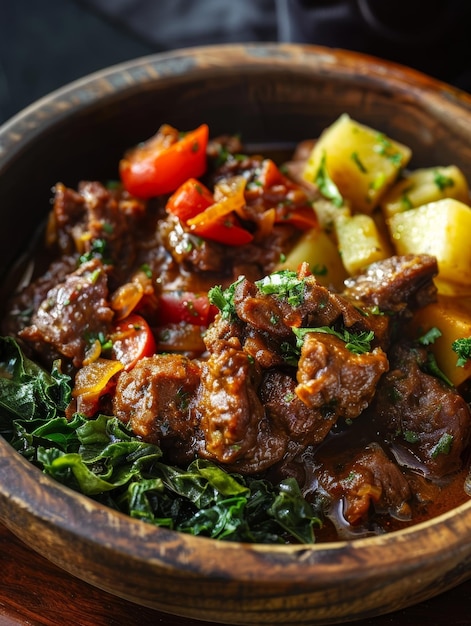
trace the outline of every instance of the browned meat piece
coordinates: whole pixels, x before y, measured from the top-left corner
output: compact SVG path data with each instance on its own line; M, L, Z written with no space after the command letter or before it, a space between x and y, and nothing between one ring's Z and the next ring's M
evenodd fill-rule
M296 380L278 370L268 370L264 374L259 391L260 397L270 421L285 431L288 439L304 446L321 442L329 432L333 424L333 420L321 411L308 407L296 394ZM292 451L299 451L299 446L295 446ZM284 460L287 460L285 455Z
M208 240L204 240L195 236L185 229L179 219L176 216L170 215L160 222L159 227L160 236L165 247L170 253L175 262L182 265L189 271L208 272L218 272L224 266L225 248L222 244ZM232 280L232 274L229 275Z
M45 273L26 286L19 292L13 295L7 306L7 314L2 321L2 332L6 335L14 335L31 323L31 317L46 297L47 293L51 288L64 281L66 276L74 271L77 266L77 256L62 256L59 260L52 262Z
M199 369L196 363L181 355L164 354L143 358L130 372L122 371L119 376L113 401L113 412L122 421L128 424L135 434L145 440L161 446L170 460L177 463L190 461L196 455L198 431L190 409L199 383Z
M415 309L425 306L436 299L436 288L432 280L438 274L438 267L435 257L423 254L421 255L412 255L396 256L371 264L364 273L356 277L350 278L345 281L346 288L342 294L347 297L358 300L367 305L376 305L383 311L401 312L407 309Z
M289 319L295 314L295 310L283 300L260 292L254 283L245 279L237 284L234 293L234 304L237 315L240 319L258 330L262 331L274 336L278 339L292 336L291 326L299 324L298 315L294 320Z
M342 456L335 456L325 461L317 473L319 485L329 496L334 501L343 500L343 515L348 523L353 525L367 521L373 505L377 512L391 514L402 519L409 519L412 512L408 503L412 495L409 483L396 464L388 458L383 449L376 443L371 443L362 451L355 453L350 450L345 451Z
M335 336L312 332L305 336L298 365L296 394L308 407L318 410L325 420L333 425L339 417L350 419L357 417L368 405L374 396L379 379L388 369L388 360L386 354L379 348L363 354L356 354L347 349L344 342Z
M358 332L374 330L375 336L372 346L387 345L388 341L389 317L377 315L366 315L359 310L358 303L353 303L341 295L333 293L318 283L314 276L304 276L302 280L299 302L293 305L287 298L261 292L257 285L247 280L243 280L238 283L234 292L234 305L238 317L252 327L280 340L292 338L292 327L309 327L330 326L341 320L344 326Z
M202 366L201 386L199 390L197 406L200 414L200 426L205 438L205 448L202 454L242 472L255 472L262 471L283 457L287 437L285 432L277 430L267 417L257 393L259 377L256 367L246 353L241 349L238 340L234 338L223 346L219 352L212 354Z
M74 367L80 367L90 340L95 340L99 332L107 336L114 313L107 303L108 296L107 275L100 260L95 259L82 265L74 272L66 276L65 280L48 291L46 297L32 317L31 324L20 332L20 337L33 344L39 355L52 349L58 354L71 359Z
M427 354L424 349L402 345L396 345L390 355L391 369L380 382L374 403L371 408L371 415L377 425L386 435L396 448L396 452L402 463L416 467L432 478L441 478L459 469L462 464L462 456L470 441L471 427L471 416L469 408L465 401L454 388L450 388L437 378L423 371L427 361Z
M79 184L78 191L71 190L60 183L56 184L53 209L48 230L49 242L57 244L62 253L76 252L100 257L105 264L117 264L121 274L132 266L135 261L141 237L136 234L138 218L144 215L144 206L141 201L130 197L127 193L121 190L109 190L100 183L87 181ZM98 254L93 248L97 241L105 242Z

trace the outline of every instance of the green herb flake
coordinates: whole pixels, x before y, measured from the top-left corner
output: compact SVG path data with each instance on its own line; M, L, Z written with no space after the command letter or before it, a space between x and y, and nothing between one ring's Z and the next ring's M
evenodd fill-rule
M255 283L260 292L265 295L272 295L282 299L286 300L288 304L294 308L299 307L304 301L304 295L305 283L304 279L299 279L297 273L291 270L280 270L269 275L260 280Z
M355 354L363 354L369 352L371 349L371 343L374 338L374 331L362 331L358 333L353 333L344 328L342 331L338 331L330 327L324 326L323 327L307 328L292 328L292 329L298 340L298 347L301 348L306 334L313 333L323 333L333 335L345 342L346 349Z
M152 278L152 271L150 267L147 263L140 265L140 270L145 274L147 278Z
M235 282L231 284L228 288L224 289L220 286L214 286L209 290L208 295L209 302L217 307L221 312L222 316L226 319L231 319L236 317L236 313L234 303L234 295L237 285L242 282L245 278L244 276L240 276Z
M437 339L442 336L441 331L436 327L431 327L426 333L419 337L418 341L422 346L426 346L434 344Z
M328 269L326 265L322 264L316 264L310 267L311 271L314 276L326 276L328 273Z
M318 169L315 176L314 181L322 195L331 201L338 208L344 205L344 200L333 180L329 176L326 165L326 154L324 152Z
M454 438L450 433L444 433L440 438L436 445L434 447L431 452L431 457L435 459L438 455L442 454L446 455L450 453Z
M433 181L440 191L445 191L446 189L455 185L454 179L441 173L439 170L434 170L434 177Z
M412 444L417 443L421 440L417 432L409 430L407 430L403 432L403 437L406 442Z
M459 338L455 340L452 344L452 349L458 356L456 364L457 367L464 367L471 358L471 337L466 338Z
M361 160L357 152L352 152L351 157L351 158L361 173L366 174L369 172Z
M398 168L402 163L402 154L394 149L392 142L382 133L378 133L376 137L377 143L374 147L373 150L380 155L386 158Z

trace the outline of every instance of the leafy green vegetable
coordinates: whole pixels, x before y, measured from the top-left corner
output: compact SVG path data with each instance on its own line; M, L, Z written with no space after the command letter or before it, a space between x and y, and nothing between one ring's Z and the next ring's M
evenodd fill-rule
M56 365L51 375L24 356L14 339L0 338L0 432L19 452L46 473L63 484L119 511L146 522L188 533L226 540L265 543L284 543L291 541L310 543L315 541L314 528L321 526L319 510L305 500L295 479L287 479L278 485L263 480L231 474L207 460L196 459L186 469L166 465L158 446L141 441L116 417L103 415L90 419L76 413L70 421L66 419L64 412L70 400L70 379L61 373Z
M455 340L452 344L452 350L457 353L458 357L456 365L458 367L464 367L469 359L471 359L471 337L466 338L462 337Z

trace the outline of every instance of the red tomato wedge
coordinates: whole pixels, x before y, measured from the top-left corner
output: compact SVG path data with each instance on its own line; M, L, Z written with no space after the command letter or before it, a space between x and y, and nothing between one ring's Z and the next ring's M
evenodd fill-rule
M173 192L190 177L197 178L205 173L207 165L206 150L208 141L209 131L207 124L202 124L197 128L182 135L175 129L168 125L163 125L154 136L125 154L119 165L120 177L125 189L132 195L142 198L148 198Z
M207 326L214 318L217 308L210 304L208 297L206 293L195 293L187 291L174 291L172 292L164 292L159 296L158 319L158 326L183 322L198 326Z
M166 210L175 215L190 228L191 232L200 237L221 243L234 246L246 244L253 240L253 235L242 226L235 212L242 209L245 204L244 191L246 182L241 176L233 179L232 185L226 191L228 195L222 195L221 199L216 202L211 191L196 179L190 177L167 201Z
M111 351L111 358L121 362L126 370L132 369L138 360L146 356L150 356L156 352L156 343L152 332L147 322L141 315L135 314L131 314L126 318L117 322L111 335L112 346Z
M196 216L214 203L214 197L210 190L196 179L192 177L182 184L168 200L166 206L166 210L176 216L182 221L186 223L190 219Z
M237 246L249 243L253 240L253 235L248 231L239 225L236 216L229 214L223 218L219 218L211 222L205 222L193 227L191 232L203 238L211 240L231 246Z

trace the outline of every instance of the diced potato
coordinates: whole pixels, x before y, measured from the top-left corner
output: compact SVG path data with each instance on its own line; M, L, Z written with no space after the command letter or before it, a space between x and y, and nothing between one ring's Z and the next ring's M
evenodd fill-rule
M436 256L439 268L439 280L446 282L471 285L471 246L469 242L471 230L471 208L460 201L450 198L446 198L439 201L427 204L411 210L393 215L389 221L390 232L393 243L398 254L415 253L413 254L425 253Z
M343 266L337 247L330 237L322 230L318 228L314 228L305 232L283 262L279 263L275 270L290 269L296 271L303 262L307 262L312 272L320 283L327 287L333 287L337 290L342 290L344 286L343 281L347 278L347 274Z
M462 367L457 366L458 355L452 349L452 343L459 338L467 338L471 336L471 299L458 299L439 295L437 301L421 309L414 314L412 325L412 330L415 337L420 337L434 327L438 328L442 334L433 344L429 346L435 357L439 367L456 387L471 377L471 360Z
M448 197L454 198L466 204L470 199L470 193L467 181L459 168L453 165L446 167L436 167L419 169L412 171L394 185L384 198L381 204L382 210L387 220L396 213L418 207Z
M347 114L343 115L323 132L316 143L308 159L303 175L306 180L317 184L322 192L323 182L332 181L344 199L351 202L353 212L371 213L394 182L402 168L410 161L411 149L389 138L382 133L352 120Z
M342 216L347 216L351 215L351 211L347 203L340 207L336 206L332 201L321 198L312 203L320 225L322 229L329 233L334 231L335 220Z
M354 275L365 269L365 267L374 262L387 258L392 255L392 250L387 239L383 238L372 216L363 214L358 214L351 216L341 216L335 222L335 227L340 255L344 266L349 275Z

